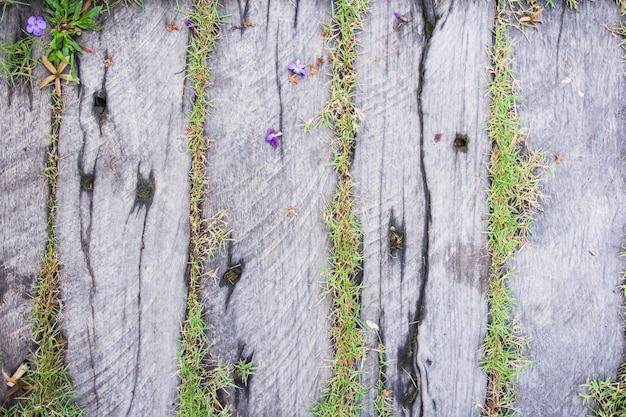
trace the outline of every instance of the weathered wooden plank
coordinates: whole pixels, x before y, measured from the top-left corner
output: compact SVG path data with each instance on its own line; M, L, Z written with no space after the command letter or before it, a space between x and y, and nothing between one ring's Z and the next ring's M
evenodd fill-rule
M483 126L489 115L488 101L480 87L487 79L488 56L485 49L490 43L494 4L442 2L434 9L414 4L393 5L385 2L372 2L366 28L360 37L363 51L358 68L362 90L357 96L365 118L355 154L354 173L364 232L363 318L378 323L387 352L388 367L385 371L396 415L451 416L480 415L477 405L484 401L486 378L479 368L479 351L486 326L485 286L489 261L486 251L485 223L480 217L488 212L484 191L488 186L486 166L490 145ZM374 387L378 362L376 351L368 355L364 376L371 400L376 394ZM404 235L403 248L394 250L392 227ZM376 331L369 331L369 344L375 349L377 341ZM404 23L394 17L394 10L403 13L409 21ZM375 415L369 401L367 415ZM456 147L462 137L467 146Z
M360 33L359 92L356 99L364 117L354 158L355 196L364 231L363 318L379 325L390 365L385 371L396 415L478 415L487 381L478 367L479 349L486 326L485 285L489 260L485 251L486 165L490 148L483 126L488 116L487 99L479 87L485 83L494 3L440 2L434 11L415 4L372 1L364 32ZM62 321L70 373L87 415L172 415L177 386L175 353L185 304L189 157L184 151L184 133L190 98L184 82L185 48L188 33L174 4L148 3L144 12L134 7L115 9L101 33L87 33L79 40L96 52L79 58L80 86L64 86L66 107L61 128L58 231L65 310ZM206 282L204 294L214 356L232 362L254 356L254 365L261 367L245 389L234 391L227 397L239 415L306 415L330 376L329 299L321 296L329 246L322 210L331 199L336 179L331 165L332 134L323 128L306 135L298 124L322 108L328 97L328 67L294 85L288 81L287 63L295 58L309 64L327 53L320 33L331 12L329 2L231 2L224 2L225 23L216 52L210 59L214 79L208 93L214 104L206 130L211 140L206 217L226 208L234 240L226 253L209 263L219 280ZM523 123L530 128L529 145L563 157L553 174L542 174L545 196L529 245L515 257L514 295L520 301L515 312L531 342L529 352L534 362L520 378L520 415L585 415L577 393L586 378L613 376L625 350L617 289L623 265L617 255L623 236L625 121L623 68L617 42L600 24L618 21L619 11L610 3L581 4L580 13L560 7L542 13L543 26L524 37L512 30L517 68L526 101L520 105ZM28 299L45 243L46 188L42 174L49 131L49 91L12 92L1 82L0 177L0 347L3 371L12 373L29 349ZM378 367L377 351L371 350L363 366L363 380L369 390L363 415L371 415ZM0 37L11 39L28 15L28 9L9 9ZM279 148L273 148L262 139L269 126L284 131ZM227 268L240 264L243 273L234 287L221 278ZM403 234L403 247L391 252L390 227ZM374 350L378 340L375 330L367 330L368 343ZM392 12L403 12L410 21L401 23ZM182 30L167 32L169 21L175 21ZM36 81L44 77L44 68L37 68ZM103 65L110 54L114 66Z
M528 143L531 148L543 150L547 159L562 157L562 162L554 164L554 171L540 173L544 196L541 202L544 211L537 213L528 245L516 255L511 265L516 271L512 282L513 294L519 301L515 313L521 324L521 331L530 337L529 354L533 362L519 379L519 416L585 416L587 412L578 396L586 379L614 377L625 350L622 322L618 306L624 302L617 289L624 264L618 255L626 228L624 183L625 171L623 158L626 150L625 81L618 42L602 25L612 25L620 19L619 10L612 2L581 2L579 11L573 11L562 5L545 11L541 16L543 23L537 30L527 30L525 36L515 30L511 31L517 71L525 99L519 107L523 125L529 127Z
M39 266L45 250L48 194L44 174L44 169L50 130L49 94L17 88L11 89L3 79L0 83L0 111L2 115L0 126L0 316L0 369L11 375L25 359L31 347L31 330L28 323L34 286L39 270ZM8 7L0 29L0 39L4 42L15 41L29 15L27 9ZM3 399L6 387L4 380L0 385L0 395ZM36 71L38 77L44 71Z
M185 150L184 135L190 98L184 98L185 76L185 51L188 35L183 16L175 5L165 2L147 2L144 11L135 6L117 8L105 19L103 32L85 34L79 41L96 52L80 57L81 86L64 86L65 111L60 134L60 158L58 231L60 259L64 266L61 279L65 310L63 325L68 342L67 360L80 405L85 406L88 416L171 415L177 391L176 362L177 342L185 310L189 199L187 178L190 160ZM181 31L167 31L169 21L176 22ZM104 62L110 55L114 64L108 68Z
M301 78L298 86L289 82L287 64L296 58L305 63L315 63L317 57L325 54L322 24L330 19L330 2L257 1L226 2L223 12L227 17L216 49L209 61L214 79L208 93L213 102L206 130L212 140L208 162L210 192L206 207L206 217L222 209L227 210L233 241L227 253L209 264L209 269L216 269L220 281L207 282L205 293L214 355L232 362L254 356L254 364L260 367L245 389L232 394L230 399L238 416L305 415L315 402L321 399L321 391L330 376L331 343L328 335L330 307L328 298L322 299L323 275L329 254L327 231L323 221L323 208L330 202L336 179L330 164L332 153L331 136L326 129L315 129L307 135L298 123L313 116L326 102L329 90L326 64L321 67L319 74ZM243 269L239 282L233 287L221 278L228 266L242 265ZM263 140L269 127L282 130L281 146L273 148ZM244 27L242 22L252 22L255 27ZM295 215L289 213L289 207L297 207Z

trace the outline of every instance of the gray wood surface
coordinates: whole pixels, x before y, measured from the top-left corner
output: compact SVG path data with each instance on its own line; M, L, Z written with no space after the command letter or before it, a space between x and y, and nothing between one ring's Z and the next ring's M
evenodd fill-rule
M315 63L317 57L326 55L321 26L330 16L330 4L326 2L226 2L223 12L227 16L217 48L209 61L214 78L208 92L213 104L207 124L207 134L213 141L208 159L210 192L206 208L207 217L224 208L227 212L233 241L227 253L210 263L209 269L216 269L220 280L208 283L204 293L215 354L231 362L254 356L254 363L260 367L245 389L230 395L236 415L247 416L277 415L305 415L321 397L322 390L330 375L331 344L327 331L329 327L330 297L322 298L323 271L328 268L329 242L327 229L323 221L323 210L331 199L337 179L331 166L331 132L325 129L315 129L307 135L299 124L314 116L328 99L328 64L323 64L318 74L302 78L296 86L289 82L287 64L295 58L306 64ZM239 264L244 267L239 281L233 288L221 278L227 267ZM269 127L283 131L279 147L273 148L263 139ZM253 22L255 27L241 29L243 21ZM289 214L289 207L297 207L295 216Z
M45 247L47 215L46 211L48 192L44 175L44 162L46 158L50 131L49 94L36 90L15 88L11 90L4 81L0 83L0 110L2 117L0 124L0 313L0 367L10 376L23 361L31 346L31 331L28 320L30 316L34 282L38 274ZM16 26L1 24L0 29L0 39L15 41L18 33ZM5 17L6 21L25 21L28 17L27 11L9 8ZM0 386L0 394L3 398L7 387L3 382ZM44 71L36 71L38 77Z
M487 167L490 145L483 125L489 117L488 100L480 86L487 81L486 67L489 59L485 51L491 40L490 26L493 20L493 3L444 2L434 10L423 10L413 4L403 6L374 0L361 37L362 52L358 69L362 87L357 97L364 119L354 162L356 193L363 225L365 258L364 269L363 318L378 324L387 352L389 367L385 370L396 416L472 416L481 414L476 405L484 401L486 380L478 365L480 348L486 327L486 305L485 290L489 259L485 254L486 224L480 217L488 213L484 191L488 186ZM377 352L371 351L366 364L364 380L370 389L369 400L374 397L378 363ZM390 227L404 233L404 250L390 251ZM456 135L468 137L467 148L455 148ZM392 15L396 9L405 14L410 21L403 25ZM367 334L370 345L376 347L378 334L372 329ZM367 415L375 415L370 400Z
M362 416L373 416L379 336L387 348L386 384L397 416L478 416L485 396L486 378L477 366L487 321L485 290L489 261L485 248L487 169L490 145L484 129L489 101L481 87L486 81L494 2L439 1L422 3L372 0L364 31L359 34L358 89L355 100L364 115L353 161L356 207L363 226L364 257L362 315L369 352L362 366L367 395ZM149 2L143 12L135 7L117 8L103 21L104 31L84 34L79 41L95 51L79 57L80 86L64 85L65 111L61 125L58 230L65 312L62 318L70 375L87 416L172 415L177 388L176 350L185 307L188 236L188 171L190 163L184 137L191 97L184 71L188 34L181 11L191 4ZM207 264L217 278L203 283L212 356L228 363L253 357L258 369L247 385L224 396L239 416L304 416L321 396L331 372L330 298L322 294L330 247L324 214L337 181L331 165L334 135L324 127L305 133L300 124L321 109L329 96L328 62L294 86L288 79L287 63L296 59L308 64L328 55L321 32L331 13L329 1L224 1L220 7L225 19L217 46L209 61L213 79L207 93L213 104L207 120L209 187L204 216L226 209L232 239L227 250ZM541 172L545 195L529 243L510 263L517 270L512 284L522 331L530 337L531 364L520 379L520 416L585 416L578 393L586 378L613 377L624 352L623 326L617 306L623 302L616 288L623 264L618 255L624 232L625 78L618 41L600 25L616 23L620 13L612 2L583 3L578 13L561 7L541 13L542 26L523 35L512 29L517 72L526 99L519 108L530 146L564 158L552 171ZM49 130L49 90L11 91L0 81L0 334L1 368L11 374L30 350L29 299L46 238L46 186L42 175ZM12 40L31 11L11 6L0 36ZM273 149L263 138L268 127L283 131L279 147ZM237 265L243 272L234 287L222 275ZM402 245L390 242L391 228L403 235ZM403 12L409 21L402 25L392 12ZM181 29L167 32L171 20ZM46 72L38 67L36 81ZM463 138L468 146L454 147Z
M543 23L538 30L528 30L525 37L517 31L512 31L517 72L525 99L519 106L522 124L528 127L528 142L530 147L544 151L548 161L554 164L554 170L541 172L544 197L542 201L543 211L537 214L528 244L510 264L516 271L512 284L513 294L519 301L516 311L522 331L530 337L529 354L533 362L521 376L519 383L519 416L583 416L588 415L578 395L587 379L614 377L625 351L623 324L618 306L624 303L617 288L625 262L619 255L626 228L625 168L626 136L626 81L621 49L617 47L618 40L601 25L611 26L620 20L619 10L610 2L583 2L578 13L560 5L553 10L548 8L541 16ZM563 158L559 164L554 163L555 154Z
M167 23L174 20L182 27L183 16L172 3L156 2L146 5L144 12L137 7L117 8L104 22L106 30L87 34L80 41L96 52L80 56L80 76L82 85L64 88L66 104L60 135L60 157L58 233L65 311L63 322L68 343L67 361L80 404L86 407L86 415L110 416L171 415L177 390L176 353L186 296L185 272L187 259L189 198L187 177L190 161L182 139L187 121L190 100L185 97L185 47L188 37L187 30L167 32ZM95 94L106 94L106 109L94 108ZM103 62L111 54L114 64L107 68Z

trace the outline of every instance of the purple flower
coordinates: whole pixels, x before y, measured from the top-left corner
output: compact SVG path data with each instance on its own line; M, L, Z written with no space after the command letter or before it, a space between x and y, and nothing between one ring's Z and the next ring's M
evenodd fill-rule
M287 68L295 74L306 76L306 72L305 65L301 64L299 60L295 60L297 61L292 61L289 63Z
M196 26L195 25L190 19L185 19L184 23L186 27L187 27L195 31L196 30Z
M275 129L271 128L267 131L265 138L265 141L271 144L273 148L274 147L277 147L279 143L280 136L282 135L282 132L277 132Z
M26 29L27 32L32 34L37 37L42 36L43 32L47 25L42 16L30 16L28 19L28 23Z
M435 133L434 140L435 142L439 142L441 139L443 134L441 133L437 133L436 135Z
M396 11L395 13L394 11L394 16L401 21L405 23L408 22L408 18L401 13Z

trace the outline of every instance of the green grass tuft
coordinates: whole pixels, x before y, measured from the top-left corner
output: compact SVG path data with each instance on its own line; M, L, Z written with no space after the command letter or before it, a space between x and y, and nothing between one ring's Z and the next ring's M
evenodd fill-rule
M379 341L378 350L378 362L379 360L378 378L376 386L377 392L377 396L374 401L374 407L377 413L378 417L393 417L393 408L390 397L391 392L385 389L386 375L385 377L384 371L389 365L386 361L386 351L382 343Z
M494 44L490 50L491 61L491 79L487 90L491 98L491 117L488 123L488 132L493 145L489 168L491 186L487 193L490 210L488 233L488 249L492 259L488 285L489 325L483 345L482 369L488 374L488 392L482 415L490 417L513 415L517 398L514 383L519 372L528 362L523 353L528 341L519 335L519 329L510 312L514 303L507 285L511 272L505 270L505 263L525 241L532 220L530 210L538 207L537 200L539 195L538 181L533 172L542 166L541 157L536 153L522 150L524 141L515 105L520 99L515 92L515 80L513 75L510 40L505 31L511 25L507 0L500 0L497 4L497 12L494 28Z
M591 381L584 385L587 390L588 394L581 394L584 405L592 400L593 407L592 411L594 417L626 417L626 371L625 364L623 364L617 380L612 380L609 378L603 381Z
M254 359L253 357L248 361L241 359L234 365L234 375L236 383L241 383L247 386L249 378L260 368L253 365Z
M581 394L584 405L591 401L593 416L598 417L626 417L626 361L619 368L616 380L607 379L602 381L589 381L582 386L587 389L587 394ZM625 299L626 297L626 284L619 286ZM626 301L621 312L626 319ZM622 280L626 283L626 269L622 273ZM619 255L626 256L626 250Z
M32 58L33 38L29 36L19 39L12 43L0 44L0 52L5 56L0 63L0 71L11 88L18 86L26 87L32 81L32 72L36 64Z
M365 390L359 379L361 373L360 366L365 357L366 346L362 332L359 301L361 288L355 280L362 267L361 242L361 228L354 212L352 197L353 182L349 169L351 156L355 143L360 115L353 101L353 97L357 82L355 70L357 55L357 44L356 31L362 30L363 18L368 2L363 0L342 0L336 2L332 15L333 23L328 28L332 84L331 97L323 111L319 114L320 123L334 129L337 136L338 149L334 152L333 165L339 178L334 198L326 213L326 221L332 242L331 257L332 270L328 273L325 291L333 296L332 326L330 333L335 351L332 365L334 376L329 382L323 401L315 405L313 411L316 416L358 416Z
M204 306L200 298L200 281L209 274L204 269L204 263L225 245L228 235L224 212L220 212L207 221L202 216L202 203L207 190L206 154L208 149L208 139L204 134L204 125L209 104L205 93L209 80L209 69L206 62L207 56L213 51L219 32L220 19L217 0L199 0L189 17L195 26L188 48L188 75L192 82L194 91L194 99L187 133L189 138L188 150L191 154L192 162L189 175L190 187L190 213L189 280L187 303L187 315L182 327L181 336L181 349L178 360L179 374L181 378L176 415L180 417L225 417L231 414L230 406L221 402L219 396L225 390L234 386L232 376L233 370L231 366L226 366L209 358L209 342L206 336L207 326L203 316Z

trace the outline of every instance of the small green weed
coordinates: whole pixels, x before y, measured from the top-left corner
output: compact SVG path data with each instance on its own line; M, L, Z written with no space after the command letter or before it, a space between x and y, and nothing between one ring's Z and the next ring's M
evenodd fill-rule
M0 63L0 70L2 74L11 88L18 86L25 86L31 82L32 78L32 72L36 64L32 58L33 38L29 36L19 39L12 43L4 44L0 44L0 52L4 55L4 59Z
M246 386L251 375L253 375L260 368L253 365L253 358L248 361L242 359L237 362L234 366L234 377L236 382L244 384Z
M594 417L626 417L626 370L623 365L617 380L612 380L609 378L603 381L591 381L584 385L587 390L588 394L580 394L583 400L583 404L586 404L592 400L594 406L592 410Z
M91 7L92 3L91 0L86 1L84 4L82 0L43 0L43 9L46 14L50 27L52 38L49 45L47 54L49 59L56 68L62 61L70 66L70 73L73 79L78 83L78 77L76 76L74 63L75 59L75 53L81 53L83 49L74 38L80 36L82 32L87 30L98 31L104 28L95 24L95 19L102 9L101 6Z

